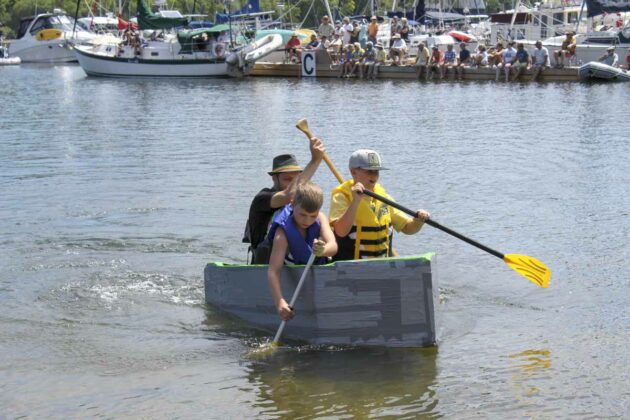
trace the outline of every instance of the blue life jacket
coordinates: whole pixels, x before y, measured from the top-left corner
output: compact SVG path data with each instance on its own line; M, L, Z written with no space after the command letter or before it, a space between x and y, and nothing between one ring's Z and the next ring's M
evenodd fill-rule
M278 227L282 227L286 235L288 244L288 254L285 258L285 262L293 264L306 264L312 252L312 248L314 240L319 237L321 226L319 218L306 230L306 239L301 235L293 220L293 208L290 203L274 216L273 220L268 232L267 240L271 246ZM313 264L325 264L328 260L324 257L317 257Z

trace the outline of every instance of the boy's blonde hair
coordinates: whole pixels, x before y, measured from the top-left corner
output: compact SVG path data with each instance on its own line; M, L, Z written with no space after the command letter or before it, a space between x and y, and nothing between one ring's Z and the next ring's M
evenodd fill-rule
M323 204L323 194L321 189L318 185L311 181L307 181L298 185L293 200L293 204L299 206L304 210L308 212L312 212L319 211Z

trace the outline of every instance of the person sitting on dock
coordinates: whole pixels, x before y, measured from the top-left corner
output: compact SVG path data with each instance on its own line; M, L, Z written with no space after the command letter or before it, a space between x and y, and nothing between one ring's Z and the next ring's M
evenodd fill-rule
M293 32L290 38L285 47L285 51L287 55L287 59L289 62L298 61L300 60L300 48L301 42L298 37L298 32Z
M311 50L318 49L320 42L317 38L317 35L312 33L310 42L303 48L306 50Z
M286 206L275 216L270 228L266 241L270 241L271 253L268 270L268 282L275 305L279 315L285 321L290 320L295 313L283 297L280 279L280 273L285 263L292 264L306 264L312 254L317 255L314 264L325 264L329 260L325 257L333 257L337 252L338 247L327 218L320 210L323 203L323 194L321 188L309 180L297 186L294 198L290 204Z
M340 62L340 73L339 77L351 77L355 64L356 57L355 55L354 48L353 44L348 44L345 48L342 55L342 59Z
M387 59L387 54L384 50L382 43L378 42L376 45L376 59L371 76L372 80L373 80L378 76L379 68L384 65L386 65Z
M516 49L514 47L514 41L509 41L507 49L503 50L501 63L496 66L496 75L495 79L497 83L499 80L499 74L502 68L505 74L505 81L508 82L512 67L515 60L516 53Z
M274 157L272 170L268 173L272 179L274 185L270 188L263 188L254 198L250 206L248 219L244 235L243 242L250 243L250 250L252 254L251 263L256 264L268 264L270 247L265 246L264 242L269 224L275 211L287 205L292 199L298 184L310 180L317 169L323 158L325 151L323 144L319 139L314 137L310 141L311 159L303 171L294 155L285 154Z
M367 80L370 77L374 70L374 66L376 61L376 50L373 46L373 42L368 41L366 45L366 49L363 54L359 62L359 78L363 79L364 75Z
M477 53L472 57L472 65L475 67L487 67L489 64L489 56L485 46L479 44Z
M404 62L407 49L407 46L405 42L398 33L393 36L393 41L389 52L390 58L392 61L392 65L404 65Z
M427 81L432 77L433 72L437 72L439 74L439 78L442 79L443 77L440 68L443 60L443 56L437 45L432 46L432 51L428 66L427 67Z
M440 65L440 78L444 78L448 73L448 69L454 67L456 64L457 53L453 49L453 45L448 43L447 48L448 49L444 52L444 56L441 64Z
M603 56L599 57L598 61L602 62L604 64L614 67L618 67L618 56L615 52L615 46L611 46L607 48L607 52Z
M564 59L570 60L575 54L577 45L576 40L572 31L568 31L565 35L566 36L561 45L560 49L554 51L554 63L557 68L564 68Z
M531 65L531 58L528 52L524 49L524 44L519 42L517 45L517 51L515 56L513 60L513 65L512 67L514 72L513 81L517 81L519 78L523 70L528 70Z
M465 66L468 67L471 59L470 51L466 47L466 45L463 41L460 45L460 51L459 56L457 60L457 65L456 67L459 80L462 80L463 76L463 70Z
M317 49L324 50L328 50L331 44L330 42L325 35L322 35L318 46Z
M502 57L504 49L503 45L501 42L497 42L496 46L495 47L491 47L488 53L489 57L489 66L491 66L495 68L499 66L502 62Z
M342 40L340 34L335 33L331 42L328 48L334 63L338 63L341 58L343 50L343 45Z
M333 228L338 247L338 251L333 259L337 261L357 259L387 257L392 256L392 242L393 230L407 234L414 234L418 232L430 215L424 210L418 210L414 219L410 218L400 211L368 196L364 195L363 191L368 190L385 197L391 199L382 186L378 183L380 171L387 169L382 166L380 155L375 150L361 149L352 153L349 162L349 167L352 178L333 189L330 210L330 222Z
M549 54L547 48L543 46L542 41L538 40L535 44L535 48L532 54L533 68L531 81L536 81L539 75L543 73L545 69L549 67Z
M430 53L428 49L422 41L418 45L418 50L416 59L415 63L414 63L418 70L417 78L420 79L424 73L425 80L428 78L428 72L427 67L430 60Z

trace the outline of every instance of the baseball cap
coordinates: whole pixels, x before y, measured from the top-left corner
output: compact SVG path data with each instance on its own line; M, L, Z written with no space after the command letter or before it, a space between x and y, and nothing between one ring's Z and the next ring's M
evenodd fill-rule
M367 170L384 170L389 169L382 166L382 161L380 155L376 151L368 149L360 149L352 153L349 162L349 168L359 168Z

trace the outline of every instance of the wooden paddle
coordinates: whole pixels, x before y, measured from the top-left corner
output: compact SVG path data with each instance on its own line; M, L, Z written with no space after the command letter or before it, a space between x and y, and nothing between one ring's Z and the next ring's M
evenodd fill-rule
M427 219L426 223L472 245L501 259L511 268L521 275L540 287L544 288L548 287L551 275L551 271L544 263L533 257L521 254L504 254L486 246L442 225L431 219ZM365 194L402 211L415 218L417 213L390 200L368 190L364 190ZM310 140L314 136L310 130L306 119L302 119L297 122L296 127L307 135ZM339 182L343 182L343 178L332 162L326 154L324 154L324 160L332 172Z
M291 299L289 303L289 307L293 308L293 307L308 273L315 259L315 255L316 254L312 253L303 271L300 279ZM287 321L283 320L282 321L272 342L272 346L277 347L279 344L279 340L281 336L286 325Z

